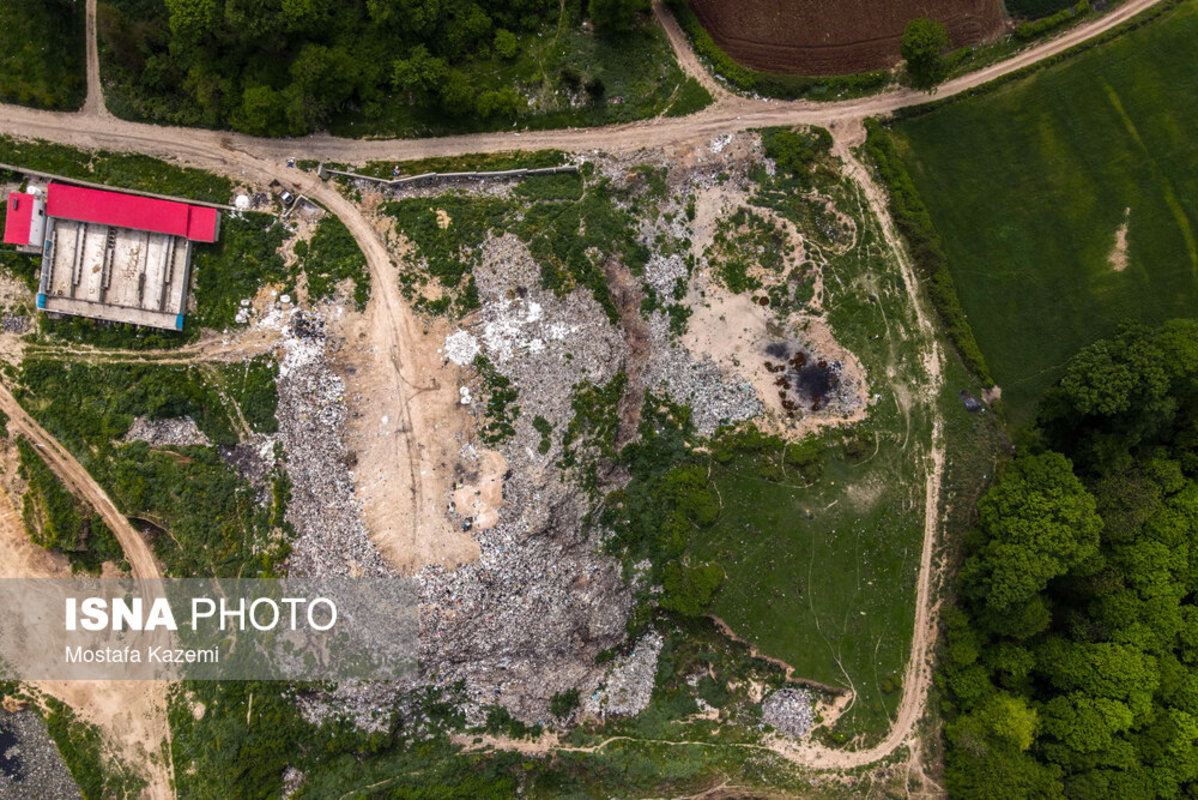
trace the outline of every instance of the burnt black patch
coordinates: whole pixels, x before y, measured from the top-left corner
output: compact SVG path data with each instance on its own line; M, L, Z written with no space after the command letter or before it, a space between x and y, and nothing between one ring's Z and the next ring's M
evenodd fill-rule
M766 346L765 350L766 354L772 358L785 361L790 356L790 347L784 342L775 342Z

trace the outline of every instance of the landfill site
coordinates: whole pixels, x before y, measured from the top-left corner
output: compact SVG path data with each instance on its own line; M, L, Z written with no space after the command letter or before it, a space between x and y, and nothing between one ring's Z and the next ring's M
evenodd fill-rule
M249 327L276 329L281 337L279 432L293 486L288 515L297 532L289 564L291 574L309 576L415 575L420 584L420 684L462 688L467 719L477 724L496 703L526 723L554 724L548 703L555 694L581 687L579 714L595 718L634 715L647 707L662 637L652 631L637 641L624 642L639 577L622 574L620 561L602 552L608 532L587 521L594 502L563 467L560 436L545 447L538 427L564 431L572 424L571 395L580 384L604 385L623 372L629 383L620 404L619 441L632 439L647 391L691 408L700 435L747 421L792 438L862 418L870 402L861 365L833 339L816 306L785 327L769 309L720 287L702 263L689 274L681 254L651 256L642 280L670 292L680 279L702 323L679 337L662 311L641 315L641 280L614 264L608 275L620 308L616 324L583 287L561 294L540 287L538 262L518 237L497 231L481 244L474 275L480 307L461 318L421 316L412 351L427 412L413 467L395 463L396 441L421 425L378 388L377 375L387 358L370 345L370 315L353 314L334 301L301 311L277 302L254 310ZM688 238L699 255L728 206L745 200L746 167L761 154L758 137L746 135L690 147L670 173L671 191L655 221L644 221L640 239ZM517 181L471 182L380 189L372 180L349 181L344 186L368 210L405 197L425 198L434 210L442 193L510 197ZM361 725L381 724L399 686L340 686L334 698L313 695L304 707L314 720L353 708ZM489 389L477 365L480 355L518 390L519 409L510 438L494 446L481 440ZM802 691L771 705L794 736L807 732L819 694ZM373 218L400 270L420 267L420 256L379 211ZM628 181L635 165L668 166L664 153L642 153L632 160L597 159L597 167L617 185ZM398 543L386 530L416 493L429 513ZM699 200L694 230L684 227L681 198L693 192ZM627 478L608 467L599 477L607 489ZM617 656L597 665L596 655L614 648ZM776 384L785 368L789 389L780 393Z
M261 285L233 301L233 323L174 350L148 350L132 358L116 350L84 350L94 362L192 364L207 379L248 360L269 361L277 396L277 431L256 432L237 414L235 444L222 443L191 416L136 415L114 446L137 446L187 462L189 447L213 453L249 486L259 509L277 504L279 472L286 469L287 574L299 578L405 578L418 586L418 670L390 683L342 681L333 689L302 688L295 702L311 724L348 718L362 731L427 724L422 698L432 692L450 703L468 726L483 726L499 707L515 721L560 736L579 725L631 719L651 706L669 634L655 626L631 626L639 611L663 592L648 560L624 561L609 546L614 533L598 520L602 499L631 480L613 455L643 435L643 411L653 403L687 410L697 437L748 425L791 443L863 420L876 401L860 361L836 340L824 312L823 263L857 236L853 223L826 198L832 243L815 247L792 222L764 208L754 211L781 239L781 269L749 268L756 289L734 292L721 272L719 241L752 235L724 221L753 202L754 170L766 163L759 134L747 133L623 156L577 155L548 178L608 186L645 260L637 270L591 246L584 256L600 268L604 290L574 282L547 286L545 254L516 228L529 207L522 175L388 182L342 174L329 180L368 223L392 271L388 287L374 278L370 303L356 304L350 280L317 299L301 266L328 211L318 204L283 203L281 260L299 279ZM40 248L40 304L21 308L23 288L10 278L0 282L6 313L0 344L14 364L26 353L67 362L76 355L37 330L36 314L54 311L176 329L196 302L190 252L203 238L50 216ZM765 659L739 669L754 728L797 746L852 705L852 693L803 679ZM462 200L503 201L512 214L465 243L459 257L471 264L468 281L446 287L431 279L430 259L394 212L408 202L448 236L464 224ZM145 765L146 744L163 734L154 715L133 719L133 698L118 685L106 689L96 720L105 730L123 730L130 758ZM236 188L232 216L269 204L266 187L249 183ZM605 397L585 421L580 398L590 390ZM163 536L164 529L150 517L134 521L143 535ZM721 720L721 710L699 698L698 719ZM693 691L712 676L696 669L680 678ZM15 465L6 473L10 492L25 489ZM305 774L292 767L285 783L302 787Z

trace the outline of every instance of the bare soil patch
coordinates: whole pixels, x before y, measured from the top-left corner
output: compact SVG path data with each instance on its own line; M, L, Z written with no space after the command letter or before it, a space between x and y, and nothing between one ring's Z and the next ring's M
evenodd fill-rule
M810 75L835 75L892 67L898 60L903 28L915 17L929 17L946 25L953 46L964 46L995 37L1005 29L1006 19L1000 0L894 0L883 4L866 0L840 0L832 4L821 0L746 0L737 4L718 0L690 0L694 11L717 44L736 60L758 70Z
M461 463L459 452L468 438L471 418L459 401L460 369L436 351L450 331L445 321L427 320L407 340L407 362L400 371L396 355L381 338L389 321L385 310L373 300L365 315L346 315L337 330L344 341L335 364L345 383L347 407L350 411L346 436L357 493L372 540L390 566L407 574L431 563L451 568L478 558L478 545L468 532L450 523L447 512L452 492L463 471L480 474L471 488L459 486L465 506L480 505L480 514L494 512L496 505L492 471Z
M1108 256L1108 262L1112 270L1120 273L1128 267L1128 240L1130 208L1126 208L1124 220L1116 232L1114 245Z

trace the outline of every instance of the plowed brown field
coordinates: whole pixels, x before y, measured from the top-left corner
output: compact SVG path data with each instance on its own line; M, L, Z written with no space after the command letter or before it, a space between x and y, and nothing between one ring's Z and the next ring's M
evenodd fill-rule
M846 74L890 67L898 61L902 31L911 18L927 17L945 24L955 47L990 39L1003 31L1007 20L1000 0L784 0L689 0L690 4L717 44L735 60L754 69L805 75Z

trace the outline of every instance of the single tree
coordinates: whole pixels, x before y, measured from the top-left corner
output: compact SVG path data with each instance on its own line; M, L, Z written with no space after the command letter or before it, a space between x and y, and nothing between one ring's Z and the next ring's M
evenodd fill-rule
M945 25L927 18L917 18L908 23L903 34L900 53L907 63L907 71L914 86L923 89L930 89L943 80L948 69L942 54L949 47L949 39Z

